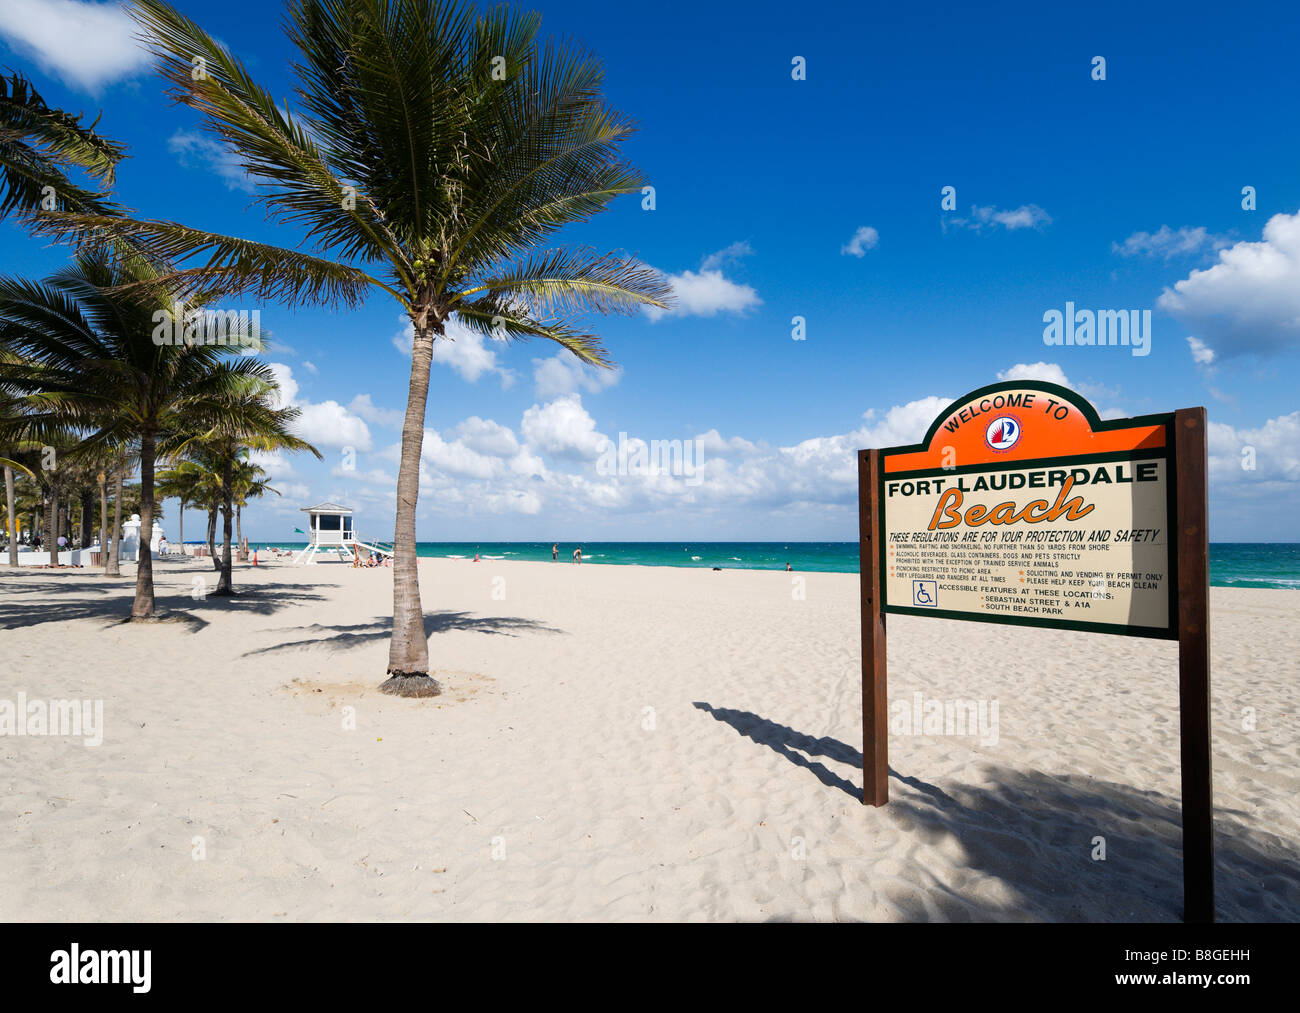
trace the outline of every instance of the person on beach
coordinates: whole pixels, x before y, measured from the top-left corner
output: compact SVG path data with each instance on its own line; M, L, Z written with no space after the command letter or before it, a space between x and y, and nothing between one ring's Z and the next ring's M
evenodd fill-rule
M552 555L553 561L558 561L558 543L552 545Z
M580 547L574 549L573 562L576 565L580 565L582 560L582 551Z
M159 543L159 555L168 555L168 543L166 537L162 536Z
M791 564L787 561L786 570L787 572L791 572Z

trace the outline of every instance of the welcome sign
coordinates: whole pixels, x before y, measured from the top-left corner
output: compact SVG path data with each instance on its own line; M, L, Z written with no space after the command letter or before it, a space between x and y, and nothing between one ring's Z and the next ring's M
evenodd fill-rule
M1213 921L1212 769L1210 748L1206 409L1188 408L1165 414L1103 421L1084 397L1055 384L1025 381L982 387L951 404L933 423L919 445L859 451L864 805L886 805L889 785L886 616L892 613L1168 639L1179 642L1178 685L1183 824L1184 919L1197 922Z
M983 388L958 401L935 420L921 445L881 450L878 497L883 513L880 570L885 576L881 605L887 611L1176 639L1176 560L1171 550L1173 414L1103 422L1088 402L1062 387L1044 383L1010 383Z

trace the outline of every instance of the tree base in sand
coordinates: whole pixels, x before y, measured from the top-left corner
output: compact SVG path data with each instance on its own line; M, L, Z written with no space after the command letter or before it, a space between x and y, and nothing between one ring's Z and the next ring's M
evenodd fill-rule
M378 687L381 692L391 695L406 697L433 697L441 694L443 688L436 680L426 674L390 673L390 677Z

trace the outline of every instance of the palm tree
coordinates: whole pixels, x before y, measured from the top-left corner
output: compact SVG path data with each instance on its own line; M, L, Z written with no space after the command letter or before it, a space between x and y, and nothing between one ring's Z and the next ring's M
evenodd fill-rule
M236 543L244 551L247 547L242 535L242 509L247 506L249 500L260 498L268 493L273 493L278 496L282 494L270 485L270 477L264 469L245 458L237 462L233 478L233 488L235 496L236 518Z
M207 536L208 550L216 570L220 565L215 549L215 531L221 496L219 471L200 445L192 445L186 452L186 458L175 462L170 470L157 474L158 495L182 499L182 511L185 504L202 508L208 513Z
M287 450L312 452L318 459L322 456L315 447L290 432L290 428L300 415L300 410L292 407L278 407L279 390L270 367L259 363L256 370L250 368L247 376L231 396L213 429L198 441L212 454L219 466L219 488L223 525L223 548L218 587L213 593L218 596L232 595L232 521L237 491L235 477L237 468L249 448L264 451Z
M155 220L128 221L86 214L43 215L45 230L64 237L139 242L176 264L185 279L272 300L355 305L377 289L398 301L413 327L412 358L397 485L393 627L384 692L431 696L441 689L430 676L415 549L419 467L433 347L453 318L472 330L501 338L553 340L588 364L612 366L596 335L583 327L584 312L626 312L667 304L669 285L661 275L626 255L540 247L565 225L590 219L618 195L639 192L646 180L618 156L632 123L603 103L601 63L589 53L538 40L540 17L502 7L479 15L465 0L289 0L287 33L298 50L298 114L280 107L230 51L162 0L135 0L130 11L144 30L175 98L204 113L207 127L230 146L259 187L258 201L271 219L305 228L309 253Z
M95 133L98 118L88 126L81 124L82 117L48 107L32 85L20 73L14 72L0 79L0 220L15 210L28 214L51 203L59 210L112 214L115 209L98 193L73 184L66 174L67 167L78 167L103 184L112 186L116 164L124 157L124 147Z
M14 278L0 278L0 344L19 356L21 364L0 367L0 380L26 392L31 408L17 423L22 433L35 440L72 428L87 432L83 450L138 444L140 475L140 546L131 619L148 621L155 614L150 545L155 511L155 461L178 453L199 437L238 423L228 417L250 381L272 383L266 364L247 357L229 358L230 345L155 341L154 313L182 301L197 306L195 299L181 300L176 289L159 283L158 269L139 259L82 251L69 266L41 284Z

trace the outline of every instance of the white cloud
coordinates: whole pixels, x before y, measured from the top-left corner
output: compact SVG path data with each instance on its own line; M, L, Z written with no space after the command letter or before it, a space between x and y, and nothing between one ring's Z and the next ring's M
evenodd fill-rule
M1296 346L1300 333L1300 211L1293 215L1277 214L1266 223L1261 242L1240 242L1219 252L1218 264L1206 269L1192 271L1188 277L1165 289L1157 301L1157 306L1197 331L1205 347L1213 350L1218 361L1249 353L1265 354Z
M489 419L485 420L477 416L470 416L449 432L455 439L477 453L493 457L511 457L519 452L520 446L514 432L509 428Z
M998 379L1004 381L1029 380L1037 380L1049 382L1072 389L1070 384L1063 370L1058 364L1040 361L1032 364L1018 363L1009 368L998 373Z
M565 521L639 523L670 515L687 523L711 523L722 517L780 518L852 529L857 500L857 449L902 446L918 443L933 420L952 403L948 397L926 396L882 410L867 410L849 430L778 446L708 430L697 435L700 454L686 470L670 474L636 461L636 452L655 440L673 439L669 433L628 434L629 466L616 475L602 472L605 435L576 392L529 407L516 428L474 415L440 432L426 428L421 463L421 517L462 518L495 514L539 516ZM1300 480L1300 411L1240 431L1211 421L1210 434L1212 490L1231 516L1253 517L1250 497ZM348 473L337 467L330 474L350 483L336 495L345 502L372 502L390 511L400 446L394 442L376 456L395 465ZM1047 380L1074 387L1057 363L1018 363L998 374L1003 380ZM1241 470L1242 448L1252 448L1259 466L1253 473Z
M168 150L174 154L181 165L188 168L200 168L212 172L222 179L228 189L253 194L256 190L251 177L246 173L237 156L221 143L196 131L179 130L168 141Z
M738 242L705 257L698 272L688 270L664 276L672 289L674 304L669 311L650 306L644 311L651 321L657 321L665 316L693 316L712 317L720 313L742 313L763 304L754 288L728 279L721 270L754 252L747 242Z
M979 232L986 228L1000 227L1008 231L1014 231L1027 228L1039 229L1052 223L1052 218L1045 210L1035 204L1027 204L1014 209L1006 210L991 206L972 206L971 218L955 218L947 215L941 220L945 231L951 227L960 227Z
M703 270L719 270L736 263L745 257L753 255L754 251L751 245L746 241L739 241L704 258L701 265Z
M483 479L490 478L504 470L500 460L477 452L459 440L446 441L436 430L425 428L422 449L422 462L444 473L467 476Z
M622 374L619 368L606 369L595 367L583 363L567 350L563 350L547 359L533 359L535 388L537 397L544 399L581 390L595 393L617 384Z
M302 414L293 427L294 432L318 448L341 448L350 447L366 453L372 446L370 432L364 421L345 407L332 400L314 403L299 398L299 387L288 365L276 362L268 363L280 387L280 404L298 408Z
M1125 239L1123 243L1112 243L1112 251L1124 257L1144 256L1149 257L1161 257L1167 261L1175 257L1196 254L1205 249L1221 249L1231 242L1225 237L1209 233L1205 227L1184 227L1174 230L1167 225L1163 225L1156 233L1137 231Z
M1210 421L1207 428L1209 471L1212 485L1265 482L1300 482L1300 410L1267 421L1256 429L1236 429L1229 425ZM1243 467L1243 459L1253 464L1254 468Z
M534 405L524 412L520 431L529 446L551 455L577 459L595 459L606 437L596 431L594 420L583 406L580 395L575 393L556 398L544 406Z
M497 363L497 351L487 342L498 345L504 344L469 328L453 316L445 323L445 333L434 340L432 362L450 367L468 382L475 382L486 373L494 373L499 376L502 389L509 389L516 380L515 372ZM404 327L392 340L394 347L402 354L409 357L413 348L414 329L408 317L399 317Z
M304 360L302 364L304 368L314 375L318 375L319 371L317 366L310 361Z
M294 428L305 439L318 448L341 448L349 447L362 452L369 451L372 446L370 432L365 422L350 412L347 408L332 400L317 403L303 402L298 405L302 413Z
M856 230L848 243L841 247L841 255L853 255L858 258L864 257L867 251L876 247L879 240L879 233L874 227L864 226Z
M373 405L370 393L363 393L355 396L348 406L349 410L367 422L389 428L399 428L404 420L404 411L383 408Z
M19 51L31 54L42 69L69 84L95 94L106 84L144 70L149 64L149 55L134 39L136 27L116 2L92 3L79 0L5 0L0 6L0 34Z
M734 436L728 439L724 439L715 427L695 437L704 453L711 455L722 455L752 453L758 449L755 444L738 436Z
M1208 347L1205 343L1195 336L1187 336L1187 342L1194 362L1199 366L1210 366L1215 360L1216 356L1214 350Z

